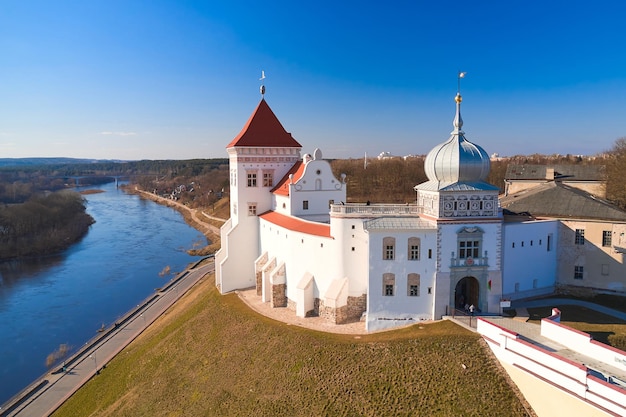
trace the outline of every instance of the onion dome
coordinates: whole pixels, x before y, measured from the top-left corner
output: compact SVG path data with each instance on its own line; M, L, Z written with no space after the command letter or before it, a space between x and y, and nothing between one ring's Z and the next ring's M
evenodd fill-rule
M424 168L429 181L436 182L442 185L458 183L481 183L485 181L490 171L490 157L483 148L469 141L464 137L464 133L461 129L463 124L460 112L460 107L462 100L460 93L455 96L456 108L456 115L453 122L454 129L451 133L451 137L445 142L438 145L430 151L426 158Z

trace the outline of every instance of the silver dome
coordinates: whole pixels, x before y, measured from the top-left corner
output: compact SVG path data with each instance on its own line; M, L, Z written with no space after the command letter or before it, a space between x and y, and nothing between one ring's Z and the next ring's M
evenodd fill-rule
M484 149L477 145L470 142L464 137L464 133L461 129L463 123L460 113L460 104L462 100L461 95L457 94L455 98L456 103L456 115L453 123L454 129L451 133L452 136L445 142L438 145L430 151L426 158L424 167L426 175L430 181L448 184L460 182L466 182L473 183L485 181L490 171L490 160L488 155Z

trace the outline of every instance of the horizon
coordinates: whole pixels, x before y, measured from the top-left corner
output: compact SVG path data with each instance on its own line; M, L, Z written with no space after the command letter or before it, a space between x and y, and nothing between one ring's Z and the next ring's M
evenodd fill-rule
M480 7L460 1L421 4L405 1L384 7L360 2L301 4L283 1L218 4L209 1L159 2L144 4L99 0L87 3L34 1L8 1L0 18L0 43L4 52L0 62L0 158L68 158L122 160L172 160L225 158L227 144L240 132L260 99L261 73L265 73L266 100L287 131L302 144L304 154L319 148L328 159L349 159L388 152L396 156L423 155L449 138L454 114L459 70L468 73L460 82L465 136L491 155L567 154L593 156L611 149L617 139L624 137L622 92L626 90L621 16L626 4L613 1L589 7L584 3L557 1L546 4L514 4L491 1Z

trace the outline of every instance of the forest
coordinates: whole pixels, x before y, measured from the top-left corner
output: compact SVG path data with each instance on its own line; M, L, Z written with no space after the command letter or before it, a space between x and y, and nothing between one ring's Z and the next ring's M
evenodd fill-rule
M90 225L94 223L93 217L86 213L85 200L79 193L68 190L64 190L44 195L34 195L26 202L20 204L6 205L0 207L0 259L4 260L28 256L38 256L58 252L68 247L86 234Z

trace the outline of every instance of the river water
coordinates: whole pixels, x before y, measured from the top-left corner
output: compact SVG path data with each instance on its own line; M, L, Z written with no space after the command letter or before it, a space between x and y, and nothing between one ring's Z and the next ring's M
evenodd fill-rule
M205 245L207 241L201 233L187 225L180 214L174 210L123 192L112 183L88 189L100 189L105 192L86 195L88 213L96 220L85 237L62 254L35 260L0 263L0 405L47 371L46 357L62 344L67 344L75 351L93 337L102 325L108 326L142 301L188 265L201 258L189 256L185 251L198 244ZM170 274L162 274L169 265Z

